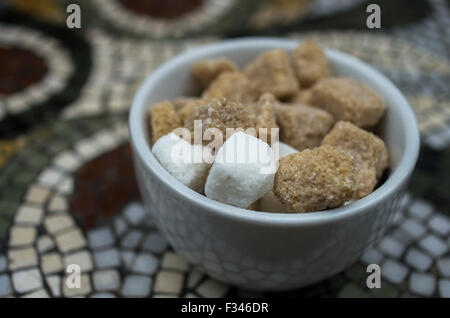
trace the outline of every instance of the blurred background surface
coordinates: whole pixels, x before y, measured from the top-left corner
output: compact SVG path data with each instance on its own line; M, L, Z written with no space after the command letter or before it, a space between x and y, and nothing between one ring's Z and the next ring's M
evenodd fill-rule
M395 1L333 0L143 0L139 1L123 0L2 0L0 4L0 297L123 297L220 297L224 296L333 297L450 297L450 91L450 21L448 0L401 0ZM408 192L393 224L379 244L367 250L360 260L349 269L322 283L291 292L265 294L236 289L216 281L198 272L171 248L144 213L135 181L129 146L126 119L133 96L142 81L160 64L183 51L226 38L261 35L278 36L301 40L314 38L322 45L348 52L376 67L398 85L408 98L416 114L421 129L422 143L420 158ZM82 270L82 289L69 289L64 285L65 266L72 263L79 264ZM382 289L367 290L365 266L370 263L382 264ZM367 6L372 2L381 6L381 29L367 29ZM73 2L81 7L81 29L68 29L66 7Z

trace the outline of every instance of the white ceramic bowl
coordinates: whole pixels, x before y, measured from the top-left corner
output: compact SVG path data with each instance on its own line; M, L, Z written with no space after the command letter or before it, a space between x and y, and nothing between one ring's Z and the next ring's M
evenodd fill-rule
M311 284L331 276L343 270L357 260L365 248L381 238L398 206L416 162L419 149L419 136L417 123L414 114L405 98L390 80L368 65L349 55L328 49L326 53L337 75L351 77L368 85L383 97L388 106L382 136L389 148L391 172L386 182L369 195L347 206L321 212L301 214L266 213L241 209L212 200L186 187L169 174L158 162L151 152L146 122L148 107L155 102L198 93L198 88L190 74L190 65L196 61L204 58L227 57L241 66L263 51L280 48L291 51L299 44L295 41L270 38L246 38L216 43L186 52L168 61L147 78L135 97L129 118L130 134L139 186L146 208L154 218L157 225L173 247L193 264L216 279L248 289L263 290L286 290Z

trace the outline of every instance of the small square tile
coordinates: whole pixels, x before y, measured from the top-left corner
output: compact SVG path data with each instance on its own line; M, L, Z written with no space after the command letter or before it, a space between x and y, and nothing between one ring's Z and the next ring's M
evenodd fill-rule
M89 251L85 250L82 250L77 252L64 256L64 264L66 268L71 264L75 264L79 266L82 272L92 271L93 267L93 263L91 255Z
M60 153L54 160L54 164L60 167L66 171L70 173L74 171L79 168L82 162L81 161L77 154L71 151L67 151Z
M88 232L88 238L89 244L92 249L103 248L112 245L114 242L114 238L111 229L108 227L104 227L96 229L95 229Z
M130 224L134 225L138 225L144 218L146 214L144 209L142 205L137 203L130 203L125 207L124 212L124 216Z
M421 240L419 242L419 246L429 253L433 256L435 257L439 257L446 253L448 249L448 247L445 243L445 242L435 236L430 234L425 237Z
M392 257L397 258L398 258L403 254L405 247L403 244L389 236L385 236L387 237L383 238L379 245L379 247L383 252Z
M122 218L116 218L114 222L114 226L115 232L117 236L122 236L122 234L124 234L128 228L127 224L125 222Z
M177 294L181 292L183 283L184 276L182 274L175 272L163 271L159 271L155 278L155 282L154 293L160 293Z
M121 256L122 260L125 265L125 266L129 268L134 263L135 257L135 253L131 251L126 250L122 250L121 252Z
M417 239L426 233L426 228L421 224L415 220L413 219L409 219L407 220L400 225L401 229L414 239Z
M36 266L38 261L37 256L37 254L34 248L24 248L20 249L10 249L8 252L9 266L10 270L14 270L27 267Z
M69 284L68 283L68 279L67 275L64 279L63 288L63 294L65 297L69 297L84 296L90 293L92 289L90 279L88 275L83 273L80 277L80 283L78 287L74 286L75 287L69 287L73 285Z
M430 216L432 212L433 208L429 203L421 199L415 199L409 208L409 213L417 218L421 220L423 220Z
M437 267L441 275L442 275L446 277L450 277L450 257L447 257L437 260Z
M38 269L28 269L30 270L17 271L12 274L12 279L13 285L16 291L20 293L26 293L43 287L42 277Z
M48 168L42 172L38 177L38 182L44 186L47 187L51 187L51 188L55 187L61 178L63 174L59 171L52 168Z
M187 260L183 257L173 252L168 252L164 254L162 262L162 267L165 269L170 269L182 271L187 271L189 264Z
M144 297L148 295L150 291L152 284L152 280L150 277L138 275L130 275L125 278L122 288L121 292L123 296L130 297Z
M424 296L430 296L434 293L436 285L436 280L434 276L430 274L420 273L415 272L411 274L409 281L409 287L411 291L419 295Z
M44 254L41 259L41 267L44 274L49 274L59 272L63 270L63 266L62 262L61 257L58 253L53 252L53 253Z
M59 194L67 195L71 194L73 191L74 186L74 182L72 178L65 176L60 183L57 190Z
M46 279L45 277L48 286L49 286L51 292L53 297L59 297L61 294L61 280L60 276L56 275L52 275L50 276L46 276Z
M22 298L48 298L50 297L47 292L46 290L42 289L35 291L29 293L22 296Z
M120 286L120 276L117 270L100 270L102 271L97 271L93 273L93 280L94 288L98 291L112 291L117 290Z
M110 249L95 251L94 254L94 260L97 267L102 268L112 267L116 267L120 266L121 262L120 254L118 250L115 248L110 248Z
M406 263L408 264L417 270L424 271L428 270L431 266L432 262L432 259L428 256L417 249L413 248L410 248L407 253L405 259Z
M9 278L7 274L2 274L4 275L0 275L0 297L4 297L8 296L12 293L12 289L11 284Z
M26 225L38 225L41 221L43 214L43 210L42 208L27 204L23 204L18 210L16 214L15 221L17 223L25 224Z
M381 264L381 262L383 259L383 254L376 249L374 248L370 248L366 250L362 256L361 259L365 264Z
M158 267L159 263L159 259L152 255L153 254L145 253L141 253L136 256L136 257L135 261L132 267L132 271L136 273L150 275L155 273Z
M66 197L57 195L52 197L49 204L48 209L51 212L58 212L62 211L63 212L68 211L68 205Z
M49 236L48 235L44 235L44 236L39 237L37 241L37 248L40 253L45 252L54 248L55 246L53 239Z
M60 234L56 236L56 243L58 247L58 249L64 253L66 253L70 251L82 248L86 246L86 241L82 233L79 229L74 229Z
M45 217L44 222L46 229L49 233L54 234L65 229L72 227L74 224L72 217L67 214L58 214L56 215L52 215Z
M158 254L163 252L168 248L168 244L166 240L161 234L157 232L154 232L147 235L141 246L143 250L154 253Z
M439 293L440 297L445 298L450 298L450 280L448 279L441 279L439 282L439 287L438 285Z
M121 241L121 246L127 248L134 248L138 246L140 241L141 241L143 235L141 231L135 230L131 230L125 235Z
M438 234L442 236L447 236L450 232L450 223L449 219L445 217L440 215L436 215L430 219L428 224L430 228Z
M198 286L196 290L198 294L199 294L204 297L213 298L215 298L224 297L228 290L228 287L224 284L215 280L211 279L207 279L207 280Z
M402 282L406 277L409 271L407 267L400 263L396 261L389 259L385 261L381 267L381 271L382 277L391 282L397 284Z
M13 247L29 245L33 243L36 237L37 232L35 228L33 227L25 227L13 226L10 232L9 243L9 245Z
M48 197L50 193L50 189L38 186L32 186L28 191L26 195L26 201L35 203L42 204L45 202Z

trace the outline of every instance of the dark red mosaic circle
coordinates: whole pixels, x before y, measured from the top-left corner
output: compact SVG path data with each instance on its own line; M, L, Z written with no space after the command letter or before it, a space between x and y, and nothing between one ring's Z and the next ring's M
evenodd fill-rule
M82 227L86 230L92 227L99 225L117 213L129 202L133 200L140 200L139 192L135 176L130 144L127 143L98 157L87 163L74 174L74 192L70 202L70 209L72 214L79 220Z
M124 7L138 14L157 18L174 19L182 16L201 7L203 4L204 0L142 0L138 1L134 0L118 0Z
M46 74L48 70L45 60L41 57L29 50L15 47L8 47L0 46L0 95L9 95L22 90L41 80Z

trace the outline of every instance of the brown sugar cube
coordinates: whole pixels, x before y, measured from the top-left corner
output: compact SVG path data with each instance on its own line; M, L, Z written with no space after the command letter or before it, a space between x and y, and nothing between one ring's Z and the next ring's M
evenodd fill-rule
M356 189L355 187L356 181L354 158L345 152L334 147L327 146L323 146L318 148L305 150L300 152L289 155L280 159L279 164L279 168L275 176L273 190L276 196L293 211L298 212L305 212L320 211L325 209L338 207L351 200L355 197Z
M191 70L192 74L200 83L204 87L208 87L213 80L219 75L224 72L229 71L233 72L238 70L235 64L229 60L225 58L219 58L217 59L212 59L202 60L197 62L192 65Z
M362 160L358 154L353 153L353 157L355 160L356 174L355 195L354 199L359 199L371 193L374 189L377 183L376 171L374 167L369 166L367 163ZM352 154L352 153L347 152L348 154Z
M335 124L333 129L326 135L322 142L322 145L327 145L334 146L346 151L352 151L358 153L363 161L366 162L369 167L375 168L377 177L380 177L388 165L388 152L383 140L372 133L361 129L349 122L340 121Z
M324 136L327 134L334 124L334 120L333 116L324 110L309 106L299 104L295 105L287 104L283 104L275 106L275 111L277 119L277 123L280 128L280 140L300 151L309 148L313 148L319 146Z
M244 74L236 72L225 72L218 76L202 94L202 98L209 100L215 98L219 98L224 97L231 101L245 104L255 102L259 95L258 91L251 85L249 80Z
M199 97L194 97L185 96L177 98L173 101L174 109L178 112L188 104L192 102L194 102L200 99Z
M332 74L329 62L325 54L315 41L309 41L300 45L293 51L292 58L295 73L302 87L309 87L319 80Z
M175 129L181 126L181 122L180 118L176 112L174 106L170 101L164 101L156 104L153 104L150 108L149 113L151 128L152 142L153 144L161 137L171 132Z
M297 104L312 105L311 100L311 89L302 89L294 95L289 101L289 103L293 104Z
M228 128L241 128L245 130L249 128L254 128L256 121L255 114L252 107L246 107L240 103L233 102L224 98L212 99L207 105L196 107L193 111L190 117L186 120L185 127L191 131L191 135L193 137L195 120L202 120L202 128L203 132L210 128L216 128L220 130L222 134L223 141L227 139L226 130ZM204 143L208 143L211 141L204 141Z
M369 88L365 85L350 78L330 78L321 79L312 89L311 102L312 104L330 112L339 120L343 120L348 121L360 127L372 127L378 123L385 111L385 103L376 92Z
M271 144L272 136L272 128L278 128L276 121L276 116L274 110L277 104L275 97L271 93L266 93L261 96L258 101L256 105L256 128L259 138L268 143ZM267 135L263 136L264 133L263 128L267 128Z
M186 122L186 121L191 115L194 109L200 106L208 104L205 100L198 98L195 99L193 99L190 101L185 103L185 104L178 112L179 115L183 124Z
M293 96L298 90L298 83L296 79L289 59L285 51L280 49L276 49L259 54L255 61L249 64L245 68L244 73L249 79L254 87L262 94L267 92L271 93L278 98L288 98Z

